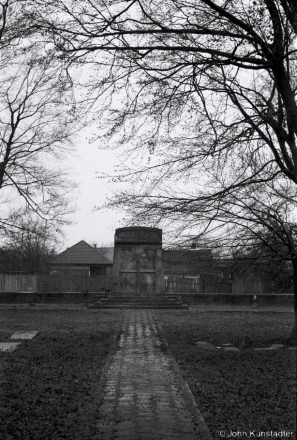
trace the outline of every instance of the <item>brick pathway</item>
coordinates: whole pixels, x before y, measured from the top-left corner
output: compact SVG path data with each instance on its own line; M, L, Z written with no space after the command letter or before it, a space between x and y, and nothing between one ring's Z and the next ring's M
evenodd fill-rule
M200 414L195 407L189 390L181 378L174 360L163 352L157 323L152 310L126 310L122 326L122 332L120 342L120 348L114 356L106 373L103 403L100 408L100 417L97 425L99 434L98 439L103 440L109 439L146 440L170 439L187 440L201 439L206 440L211 438Z

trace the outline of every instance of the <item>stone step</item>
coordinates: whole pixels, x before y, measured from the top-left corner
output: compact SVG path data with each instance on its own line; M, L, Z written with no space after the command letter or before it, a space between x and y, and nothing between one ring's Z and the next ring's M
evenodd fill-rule
M178 295L131 295L127 294L121 295L116 295L110 294L109 296L102 298L98 299L97 301L87 302L88 308L189 308L183 302Z
M171 303L173 304L159 303L128 303L95 303L90 305L89 304L88 308L101 308L105 307L126 308L175 308L184 308L184 307L188 308L188 306L184 304L179 304Z
M153 304L147 304L131 303L125 304L121 303L115 304L108 304L110 303L102 304L94 303L87 308L92 309L119 309L117 308L126 309L188 309L188 306L185 304Z
M119 303L117 302L126 303L171 303L175 303L177 302L182 303L182 301L174 299L162 299L156 300L152 299L140 298L134 299L136 298L129 298L131 299L123 298L107 298L105 299L101 299L100 302ZM98 302L100 301L95 301Z
M94 301L95 302L102 302L119 303L117 302L126 303L175 303L177 302L180 303L184 302L179 299L163 299L154 300L156 299L138 298L129 298L131 299L123 298L125 299L119 298L106 298Z
M161 300L176 300L181 298L177 295L115 295L111 294L107 296L104 297L110 299L130 300L152 300L156 301Z

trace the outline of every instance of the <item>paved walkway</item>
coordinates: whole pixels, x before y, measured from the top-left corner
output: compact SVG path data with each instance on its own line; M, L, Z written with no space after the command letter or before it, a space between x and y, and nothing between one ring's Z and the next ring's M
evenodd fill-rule
M97 425L99 432L98 440L114 439L141 440L177 439L184 440L210 439L211 437L201 415L195 406L192 395L181 377L174 359L164 353L160 336L160 331L152 310L126 310L122 326L122 332L120 342L120 348L114 356L106 373L103 403L100 408L100 418Z

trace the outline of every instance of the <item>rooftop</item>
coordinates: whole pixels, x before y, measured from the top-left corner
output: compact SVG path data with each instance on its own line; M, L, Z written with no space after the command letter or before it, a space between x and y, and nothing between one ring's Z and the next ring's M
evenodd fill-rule
M113 253L113 248L97 248L93 247L84 241L82 240L76 244L59 254L56 258L51 261L51 264L70 264L103 265L112 264L111 253L110 249L112 249L112 255Z

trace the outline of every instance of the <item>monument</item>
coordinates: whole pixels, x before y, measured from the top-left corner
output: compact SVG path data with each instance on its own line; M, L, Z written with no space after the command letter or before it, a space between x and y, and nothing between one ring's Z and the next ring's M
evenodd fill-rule
M125 227L116 229L115 233L114 252L113 275L113 294L119 296L130 295L142 297L152 297L165 294L163 265L162 256L162 230L157 228L143 227Z

